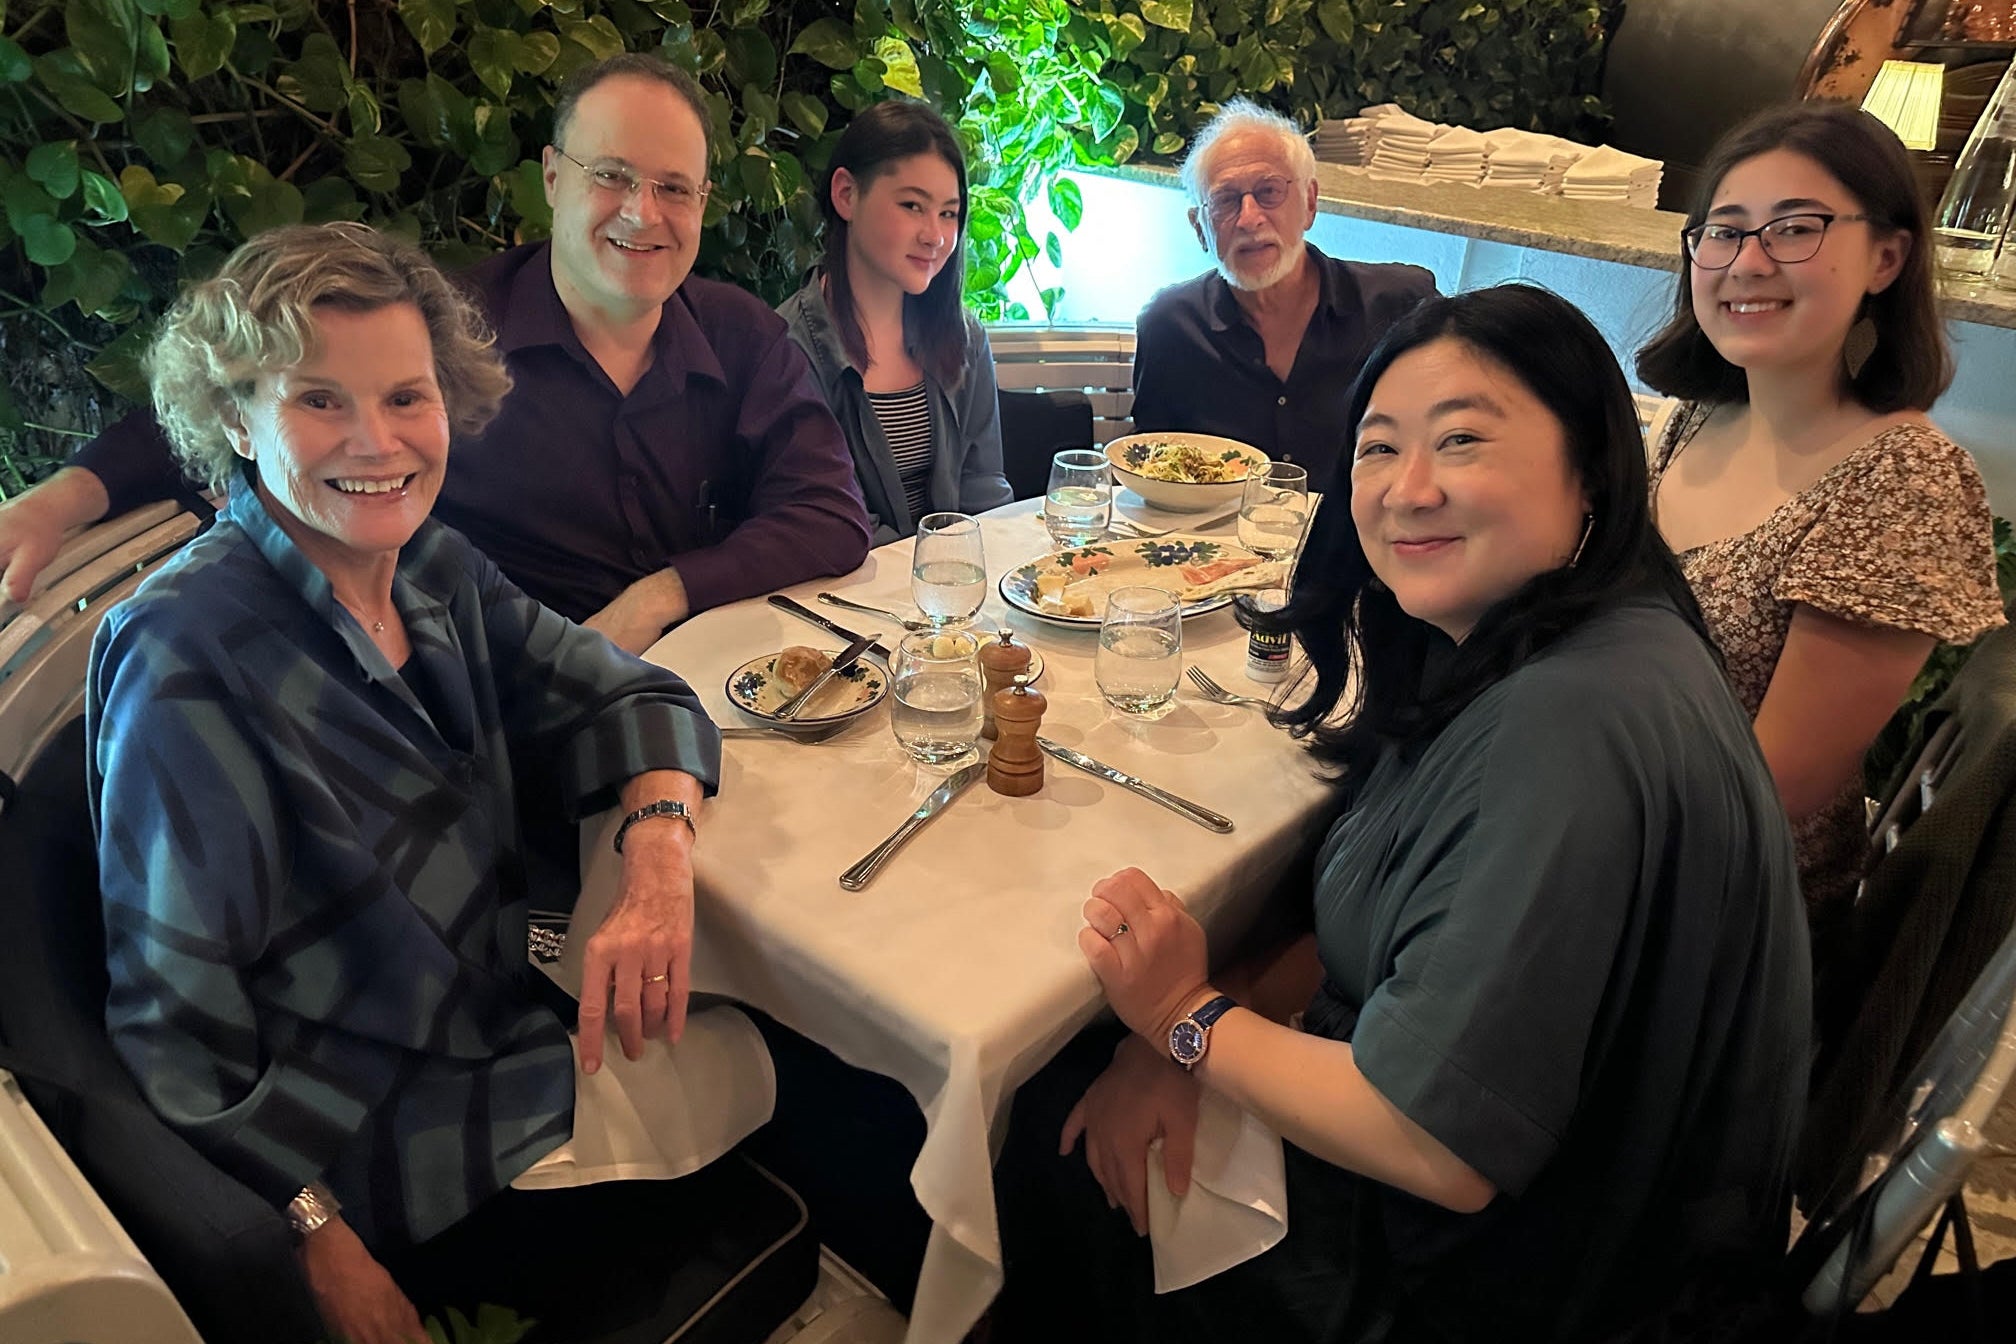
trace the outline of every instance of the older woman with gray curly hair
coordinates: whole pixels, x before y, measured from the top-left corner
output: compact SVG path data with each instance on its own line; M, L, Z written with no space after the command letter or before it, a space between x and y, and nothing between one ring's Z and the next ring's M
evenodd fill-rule
M454 436L479 432L511 384L475 311L416 247L359 225L277 229L250 241L171 309L151 351L156 410L185 463L230 495L221 517L104 621L92 653L86 714L110 973L107 1028L152 1106L199 1150L288 1215L301 1239L300 1264L333 1333L353 1344L423 1338L415 1305L429 1246L524 1192L499 1192L571 1134L576 1076L567 1028L527 981L529 879L517 809L534 788L579 815L622 803L620 895L586 950L580 1067L600 1068L605 1015L613 1012L625 1055L637 1059L647 1035L680 1035L685 1019L696 815L719 775L719 736L684 683L526 598L460 535L429 518ZM491 1300L523 1302L503 1281Z

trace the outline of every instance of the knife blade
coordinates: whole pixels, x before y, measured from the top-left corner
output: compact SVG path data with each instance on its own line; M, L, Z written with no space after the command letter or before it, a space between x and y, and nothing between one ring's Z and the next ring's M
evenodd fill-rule
M781 595L772 595L767 600L773 606L810 623L840 638L850 641L860 638L858 633L827 618L788 597ZM871 643L865 652L881 658L886 662L892 657L890 651L879 643Z
M774 715L779 721L791 722L819 690L835 676L844 672L874 643L875 635L855 638L810 685L780 706Z
M964 767L949 777L887 838L838 878L840 885L850 891L860 891L871 882L885 862L925 824L948 804L986 773L986 763L982 761Z
M1233 831L1234 823L1228 818L1088 756L1039 735L1035 741L1044 752L1061 761L1141 795L1216 833L1225 834Z

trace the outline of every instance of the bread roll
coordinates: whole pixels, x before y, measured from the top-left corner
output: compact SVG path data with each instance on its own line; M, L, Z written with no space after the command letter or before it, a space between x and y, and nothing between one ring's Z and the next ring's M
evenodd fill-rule
M831 665L831 657L817 649L805 646L793 646L783 650L774 662L773 674L778 687L787 698L801 693Z

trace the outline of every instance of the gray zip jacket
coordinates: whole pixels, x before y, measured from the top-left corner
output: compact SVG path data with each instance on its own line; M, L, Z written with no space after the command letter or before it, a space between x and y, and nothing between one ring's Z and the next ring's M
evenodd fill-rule
M1004 475L997 390L991 349L982 326L967 313L968 350L963 375L956 387L944 385L927 371L925 375L934 454L926 495L926 511L953 511L976 514L1009 502L1013 493ZM820 272L816 269L803 288L778 307L793 337L806 354L847 441L878 545L913 535L918 522L910 511L893 454L865 391L861 374L848 359L823 293Z

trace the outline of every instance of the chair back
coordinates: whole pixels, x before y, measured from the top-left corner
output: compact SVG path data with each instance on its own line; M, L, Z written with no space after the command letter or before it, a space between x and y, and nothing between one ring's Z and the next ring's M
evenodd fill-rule
M1853 909L1830 937L1830 952L1816 964L1816 1027L1820 1043L1801 1146L1798 1185L1809 1218L1830 1220L1863 1184L1865 1157L1894 1142L1895 1098L1908 1094L1923 1076L1921 1067L2016 924L2016 630L2002 629L1984 638L1930 717L1926 744L1871 829L1872 864Z
M1016 500L1032 498L1045 494L1053 457L1058 451L1093 447L1094 417L1087 394L1076 391L1028 391L1000 390L999 397L1004 470Z
M1070 446L1097 447L1133 432L1131 416L1135 333L1131 327L1111 325L1040 326L1029 324L1007 324L988 328L998 387L1005 392L1058 391L1084 394L1093 416L1091 439Z
M1837 1244L1805 1291L1803 1302L1810 1312L1826 1316L1845 1304L1851 1311L1963 1184L1970 1168L1987 1147L1986 1126L2016 1076L2016 931L2011 931L1934 1041L1903 1091L1891 1101L1887 1141L1868 1156L1858 1200L1847 1203L1829 1225L1808 1234L1837 1237ZM1855 1222L1864 1223L1863 1235L1852 1235Z

